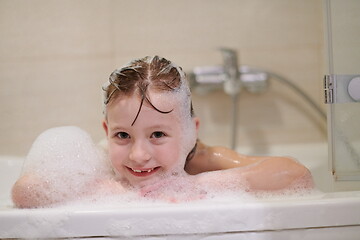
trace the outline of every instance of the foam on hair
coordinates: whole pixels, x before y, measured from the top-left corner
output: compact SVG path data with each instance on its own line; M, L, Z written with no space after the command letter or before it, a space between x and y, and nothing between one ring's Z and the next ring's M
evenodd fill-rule
M155 88L159 88L156 90L164 91L163 87L166 87L167 91L172 91L182 89L182 86L178 87L176 83L177 77L165 75L169 74L174 68L179 75L180 84L182 85L185 83L188 96L190 97L190 90L187 83L185 72L179 66L164 58L157 56L149 56L142 58L133 60L121 67L115 70L111 73L108 81L104 83L102 87L103 93L103 112L106 116L106 107L117 91L120 91L124 94L133 93L134 88L129 89L126 82L131 82L131 85L139 88L138 82L135 83L130 80L141 78L141 82L145 82ZM152 79L157 79L157 81L152 82ZM122 88L125 82L126 87ZM123 79L122 81L118 81L119 79ZM162 80L167 79L167 81Z

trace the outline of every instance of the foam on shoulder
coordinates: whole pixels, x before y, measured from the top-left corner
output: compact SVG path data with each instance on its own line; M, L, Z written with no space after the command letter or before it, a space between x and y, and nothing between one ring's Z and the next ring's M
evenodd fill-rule
M88 192L95 191L94 185L103 179L111 177L111 168L104 153L99 150L93 142L89 134L77 127L71 126L53 128L45 131L34 142L23 166L22 175L29 176L36 176L37 180L32 187L38 190L43 189L44 195L43 197L47 199L55 199L59 202L66 201L69 199L78 199Z

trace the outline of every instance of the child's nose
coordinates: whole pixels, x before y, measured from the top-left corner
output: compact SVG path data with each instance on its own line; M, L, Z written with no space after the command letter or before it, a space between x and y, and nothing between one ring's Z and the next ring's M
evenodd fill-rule
M150 160L151 156L148 151L145 144L141 142L135 142L132 147L129 156L130 160L140 163L143 163Z

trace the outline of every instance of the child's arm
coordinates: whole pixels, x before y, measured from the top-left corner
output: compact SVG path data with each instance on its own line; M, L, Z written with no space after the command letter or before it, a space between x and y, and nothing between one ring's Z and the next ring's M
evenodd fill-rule
M267 191L274 192L281 192L282 190L309 189L313 189L313 182L310 172L305 168L288 158L266 158L252 164L242 167L233 168L222 170L206 172L200 174L166 178L156 183L155 185L147 186L141 189L140 194L150 198L159 199L171 202L180 202L198 200L206 197L207 193L213 193L225 191L230 191L234 192L241 191L253 192L254 193Z
M200 185L204 184L209 187L221 189L227 187L231 190L242 189L250 192L265 191L289 190L297 188L310 189L314 187L314 185L311 174L308 169L288 158L282 158L268 158L248 166L204 173L202 174L196 175Z
M206 145L199 141L197 147L194 157L186 164L185 169L189 174L196 174L204 172L234 168L246 166L263 160L265 157L257 156L248 156L240 154L228 148L220 146L215 146L211 147ZM268 159L273 157L266 157Z
M263 191L279 190L289 188L295 185L299 185L300 187L313 188L313 182L311 174L309 170L301 164L290 158L284 157L256 157L241 155L229 149L222 147L209 147L200 143L199 148L194 157L186 166L186 171L191 174L195 174L210 171L216 171L202 176L198 179L202 179L205 181L212 181L216 184L221 184L220 182L232 179L241 184L246 183L246 188L250 191ZM225 179L218 183L219 179ZM223 171L218 171L215 170L225 170Z
M88 184L86 189L78 189L74 191L71 187L64 186L63 189L56 189L49 181L34 174L25 174L19 178L12 188L12 199L15 207L22 208L30 208L47 207L56 204L64 203L94 194L102 195L109 194L120 194L126 191L124 187L118 182L112 179L96 179Z
M12 187L12 199L15 206L19 208L31 208L44 207L59 202L56 198L52 197L50 191L48 183L37 176L30 174L21 176Z
M249 165L261 160L261 157L253 157L242 155L228 148L219 146L211 147L206 145L199 141L197 145L196 151L194 157L190 161L186 163L185 170L190 174L196 174L204 172L227 169L232 168L241 167Z

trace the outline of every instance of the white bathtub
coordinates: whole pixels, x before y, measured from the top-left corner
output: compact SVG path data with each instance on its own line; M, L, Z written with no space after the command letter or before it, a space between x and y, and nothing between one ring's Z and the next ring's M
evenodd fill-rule
M327 166L327 148L325 143L314 144L279 146L270 147L271 154L278 155L291 155L295 157L311 169L316 183L323 193L305 197L282 199L267 199L247 201L231 200L218 200L204 204L200 201L186 204L170 204L113 206L85 208L81 207L76 209L67 207L48 209L13 209L9 193L11 186L18 176L21 166L22 158L2 157L0 161L0 184L1 188L0 197L0 238L48 238L115 239L230 239L302 239L343 239L360 239L360 191L333 192L334 184ZM240 150L246 153L246 148Z

